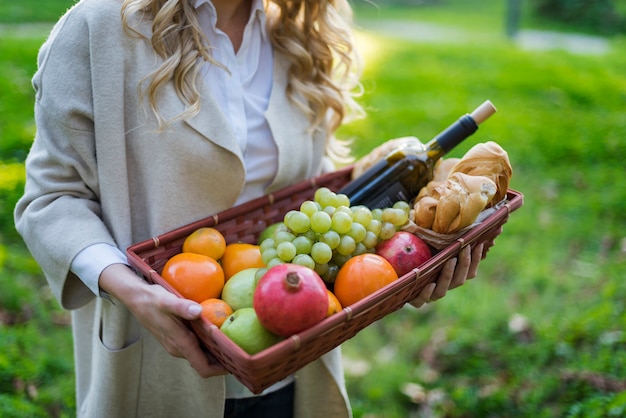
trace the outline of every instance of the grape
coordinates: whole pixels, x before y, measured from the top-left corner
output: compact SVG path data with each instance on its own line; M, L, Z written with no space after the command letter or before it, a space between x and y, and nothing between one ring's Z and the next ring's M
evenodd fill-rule
M273 248L266 248L261 250L261 257L264 264L268 265L269 261L273 259L278 257L276 249L272 247Z
M311 251L311 256L317 264L325 264L329 262L332 258L333 254L331 247L327 244L323 242L318 242L313 245Z
M299 235L301 236L298 236L292 241L296 248L296 254L310 254L310 253L313 243L311 239L304 235Z
M363 206L356 208L353 212L353 222L357 222L367 228L367 227L371 222L373 220L373 216L371 210Z
M389 239L395 234L396 230L395 226L392 223L388 222L383 222L381 228L379 235L380 240L385 240Z
M321 211L316 211L311 217L311 228L314 232L319 233L325 233L330 229L331 225L331 216L327 212Z
M382 224L381 220L373 219L366 228L367 230L373 232L377 237L380 233L382 225Z
M317 202L323 207L331 206L335 206L336 200L336 194L328 188L323 187L317 190L313 199Z
M347 235L353 238L357 244L358 243L361 242L365 237L367 233L367 231L365 227L361 224L357 222L353 222L350 231L348 231Z
M272 259L267 263L266 264L268 269L275 266L275 265L284 264L284 261L277 257Z
M335 213L336 209L334 206L327 206L322 209L322 211L323 211L329 215L331 216Z
M333 254L332 261L333 264L339 267L343 266L351 257L350 255L343 255L337 252Z
M405 201L398 201L393 204L392 208L397 209L401 209L405 211L407 213L409 212L411 208L409 203Z
M291 231L297 234L304 233L309 230L310 226L310 219L308 215L303 212L297 211L291 211L293 212L289 218L285 217L285 223Z
M356 242L351 236L347 235L342 235L340 242L336 249L339 254L343 255L348 256L354 252L356 247Z
M331 224L331 228L335 231L340 234L344 234L349 231L352 225L352 217L348 214L342 211L338 211L333 214L331 220L332 220Z
M335 231L330 230L332 231L328 231L320 237L320 242L322 242L326 244L332 249L334 249L339 245L340 241L340 235Z
M312 257L308 254L298 254L293 258L292 263L304 266L305 266L309 268L314 269L316 265L316 264Z
M408 220L408 213L401 209L393 208L385 208L382 213L382 218L380 219L384 222L388 222L391 223L395 226L401 226L405 224Z
M319 275L323 275L327 270L328 272L329 264L327 263L316 263L314 269Z
M334 263L330 263L329 262L327 271L322 275L321 276L324 281L328 283L334 283L335 280L339 269L338 265Z
M283 223L285 222L280 222L282 223L277 224L273 231L272 232L272 236L280 232L291 232L288 227Z
M300 207L300 211L310 217L319 210L321 205L315 202L310 200L303 201Z
M343 212L349 215L352 220L353 216L354 213L350 207L341 205L336 207L335 212Z
M315 270L325 282L330 283L334 281L340 267L353 256L374 251L380 241L391 238L408 220L410 204L402 201L394 203L393 207L371 209L363 205L350 206L349 197L344 194L334 192L326 187L320 187L315 192L312 200L303 200L297 209L290 210L283 216L283 223L275 227L272 236L260 243L261 257L267 268L283 263L292 263L306 266Z
M290 210L284 215L283 219L283 223L287 226L288 226L289 219L295 214L300 213L296 210Z
M350 205L350 201L348 196L344 194L339 193L337 194L336 195L336 205L337 207L342 206L349 207Z
M274 240L275 246L278 246L280 243L285 242L291 242L295 239L295 235L291 232L287 231L281 231L275 231L273 238Z
M317 239L318 234L314 231L311 229L306 232L302 234L299 235L304 236L307 238L312 242L316 241Z
M282 260L286 262L290 262L294 258L296 254L296 246L292 242L288 241L279 243L276 247L276 253L278 257Z
M378 243L378 235L371 231L367 231L365 237L361 242L366 248L374 248Z
M266 238L261 242L260 247L261 251L263 251L266 249L274 248L275 246L275 242L273 238Z
M368 252L368 248L361 242L359 242L358 244L357 242L355 249L352 254L353 256L356 255L364 254L364 253Z

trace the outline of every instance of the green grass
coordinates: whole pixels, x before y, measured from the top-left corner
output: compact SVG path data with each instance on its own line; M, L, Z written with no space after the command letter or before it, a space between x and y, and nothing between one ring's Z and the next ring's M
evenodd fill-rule
M623 47L604 57L575 56L561 52L525 52L498 41L468 49L463 45L430 45L366 38L364 44L372 48L366 80L370 92L364 97L370 117L343 129L343 133L353 138L359 156L387 138L413 134L426 141L459 116L489 98L500 110L473 135L450 154L459 157L475 143L494 139L508 151L515 171L511 187L525 193L525 205L512 215L480 269L479 278L422 311L403 310L362 332L343 346L347 357L370 368L366 376L347 374L357 416L401 417L431 408L444 417L505 416L523 417L586 416L619 416L626 411L626 393L608 393L595 388L585 373L592 372L603 378L626 381L625 287L622 282L625 269L626 183L623 160L626 150L626 120L623 116L626 82L622 76L626 68ZM508 330L508 320L519 314L528 319L532 339L524 341ZM414 405L400 390L407 381L421 386L426 400Z
M612 52L602 57L573 55L558 51L534 52L520 50L506 40L503 33L501 2L448 1L449 7L418 7L396 11L385 7L376 14L460 26L470 37L483 41L471 45L411 43L364 34L359 38L367 61L364 102L369 117L341 128L340 136L353 139L355 154L361 156L386 139L413 134L426 141L458 117L489 98L499 111L449 155L460 156L476 143L494 139L508 151L514 170L511 187L524 193L525 206L513 213L480 268L479 277L439 301L419 310L403 309L369 327L345 344L347 382L356 417L396 418L414 416L451 417L617 417L626 415L626 390L611 390L611 383L626 383L626 287L623 283L626 266L626 185L623 158L626 153L626 119L623 115L626 92L626 44L623 38L611 38ZM14 230L11 210L23 187L23 162L35 131L32 115L33 95L30 79L35 68L37 50L46 33L10 37L0 32L0 342L0 413L3 417L74 416L73 366L68 316L53 299L41 273ZM40 3L33 16L16 7L10 20L49 21L74 2L70 1ZM522 315L529 325L524 334L510 331L508 321ZM373 8L361 3L358 12L366 18ZM0 4L0 16L6 17L9 5Z
M22 0L18 1L4 1L0 3L0 23L35 22L51 22L55 21L70 7L78 1L72 0Z

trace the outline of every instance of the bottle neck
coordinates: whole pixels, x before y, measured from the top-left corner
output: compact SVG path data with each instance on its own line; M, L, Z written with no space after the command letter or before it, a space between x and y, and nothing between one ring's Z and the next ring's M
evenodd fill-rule
M473 118L468 114L463 116L453 123L425 145L429 153L437 154L440 156L450 151L461 142L475 132L478 128L478 126Z

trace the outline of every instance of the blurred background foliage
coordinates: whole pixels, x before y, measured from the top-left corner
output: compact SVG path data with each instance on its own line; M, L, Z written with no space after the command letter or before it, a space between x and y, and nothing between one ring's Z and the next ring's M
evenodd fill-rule
M344 345L347 382L356 417L626 417L626 233L626 182L624 175L626 148L626 44L624 36L624 1L492 0L354 1L359 44L366 62L363 102L369 117L343 126L339 136L352 140L355 156L361 156L386 139L413 134L426 141L451 122L489 98L499 111L449 155L460 157L475 143L494 139L508 151L515 173L510 187L524 193L525 206L513 213L481 266L478 278L420 310L405 308L372 325ZM24 185L24 160L34 136L32 76L35 70L37 51L54 21L75 2L70 0L0 2L0 303L0 417L75 417L74 384L69 316L52 297L42 274L13 228L12 211ZM576 52L548 43L554 33L561 35L592 35L608 49ZM547 44L528 48L517 39L532 30ZM396 34L376 30L389 21ZM413 36L411 27L437 37Z

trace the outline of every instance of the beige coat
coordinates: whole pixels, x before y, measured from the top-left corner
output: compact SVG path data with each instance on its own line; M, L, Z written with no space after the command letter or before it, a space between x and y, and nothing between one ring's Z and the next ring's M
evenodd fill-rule
M82 0L59 21L39 53L39 69L35 76L37 135L27 160L27 180L25 194L16 207L16 225L36 260L40 263L53 291L63 307L72 310L79 416L89 417L223 417L224 377L200 379L185 360L171 357L122 305L96 297L69 270L72 259L83 249L94 243L111 243L124 251L128 246L232 206L244 184L244 169L241 152L231 129L207 87L202 85L202 112L187 122L176 123L165 133L157 132L156 120L137 95L137 85L160 61L145 40L129 37L120 26L120 0ZM285 97L286 65L277 55L271 99L267 115L279 152L278 173L268 192L321 173L325 139L322 132L307 133L308 121ZM340 351L335 350L297 373L297 417L345 417L351 416L343 382ZM184 108L170 85L161 101L163 114L171 118ZM150 35L149 22L137 23L143 34Z

